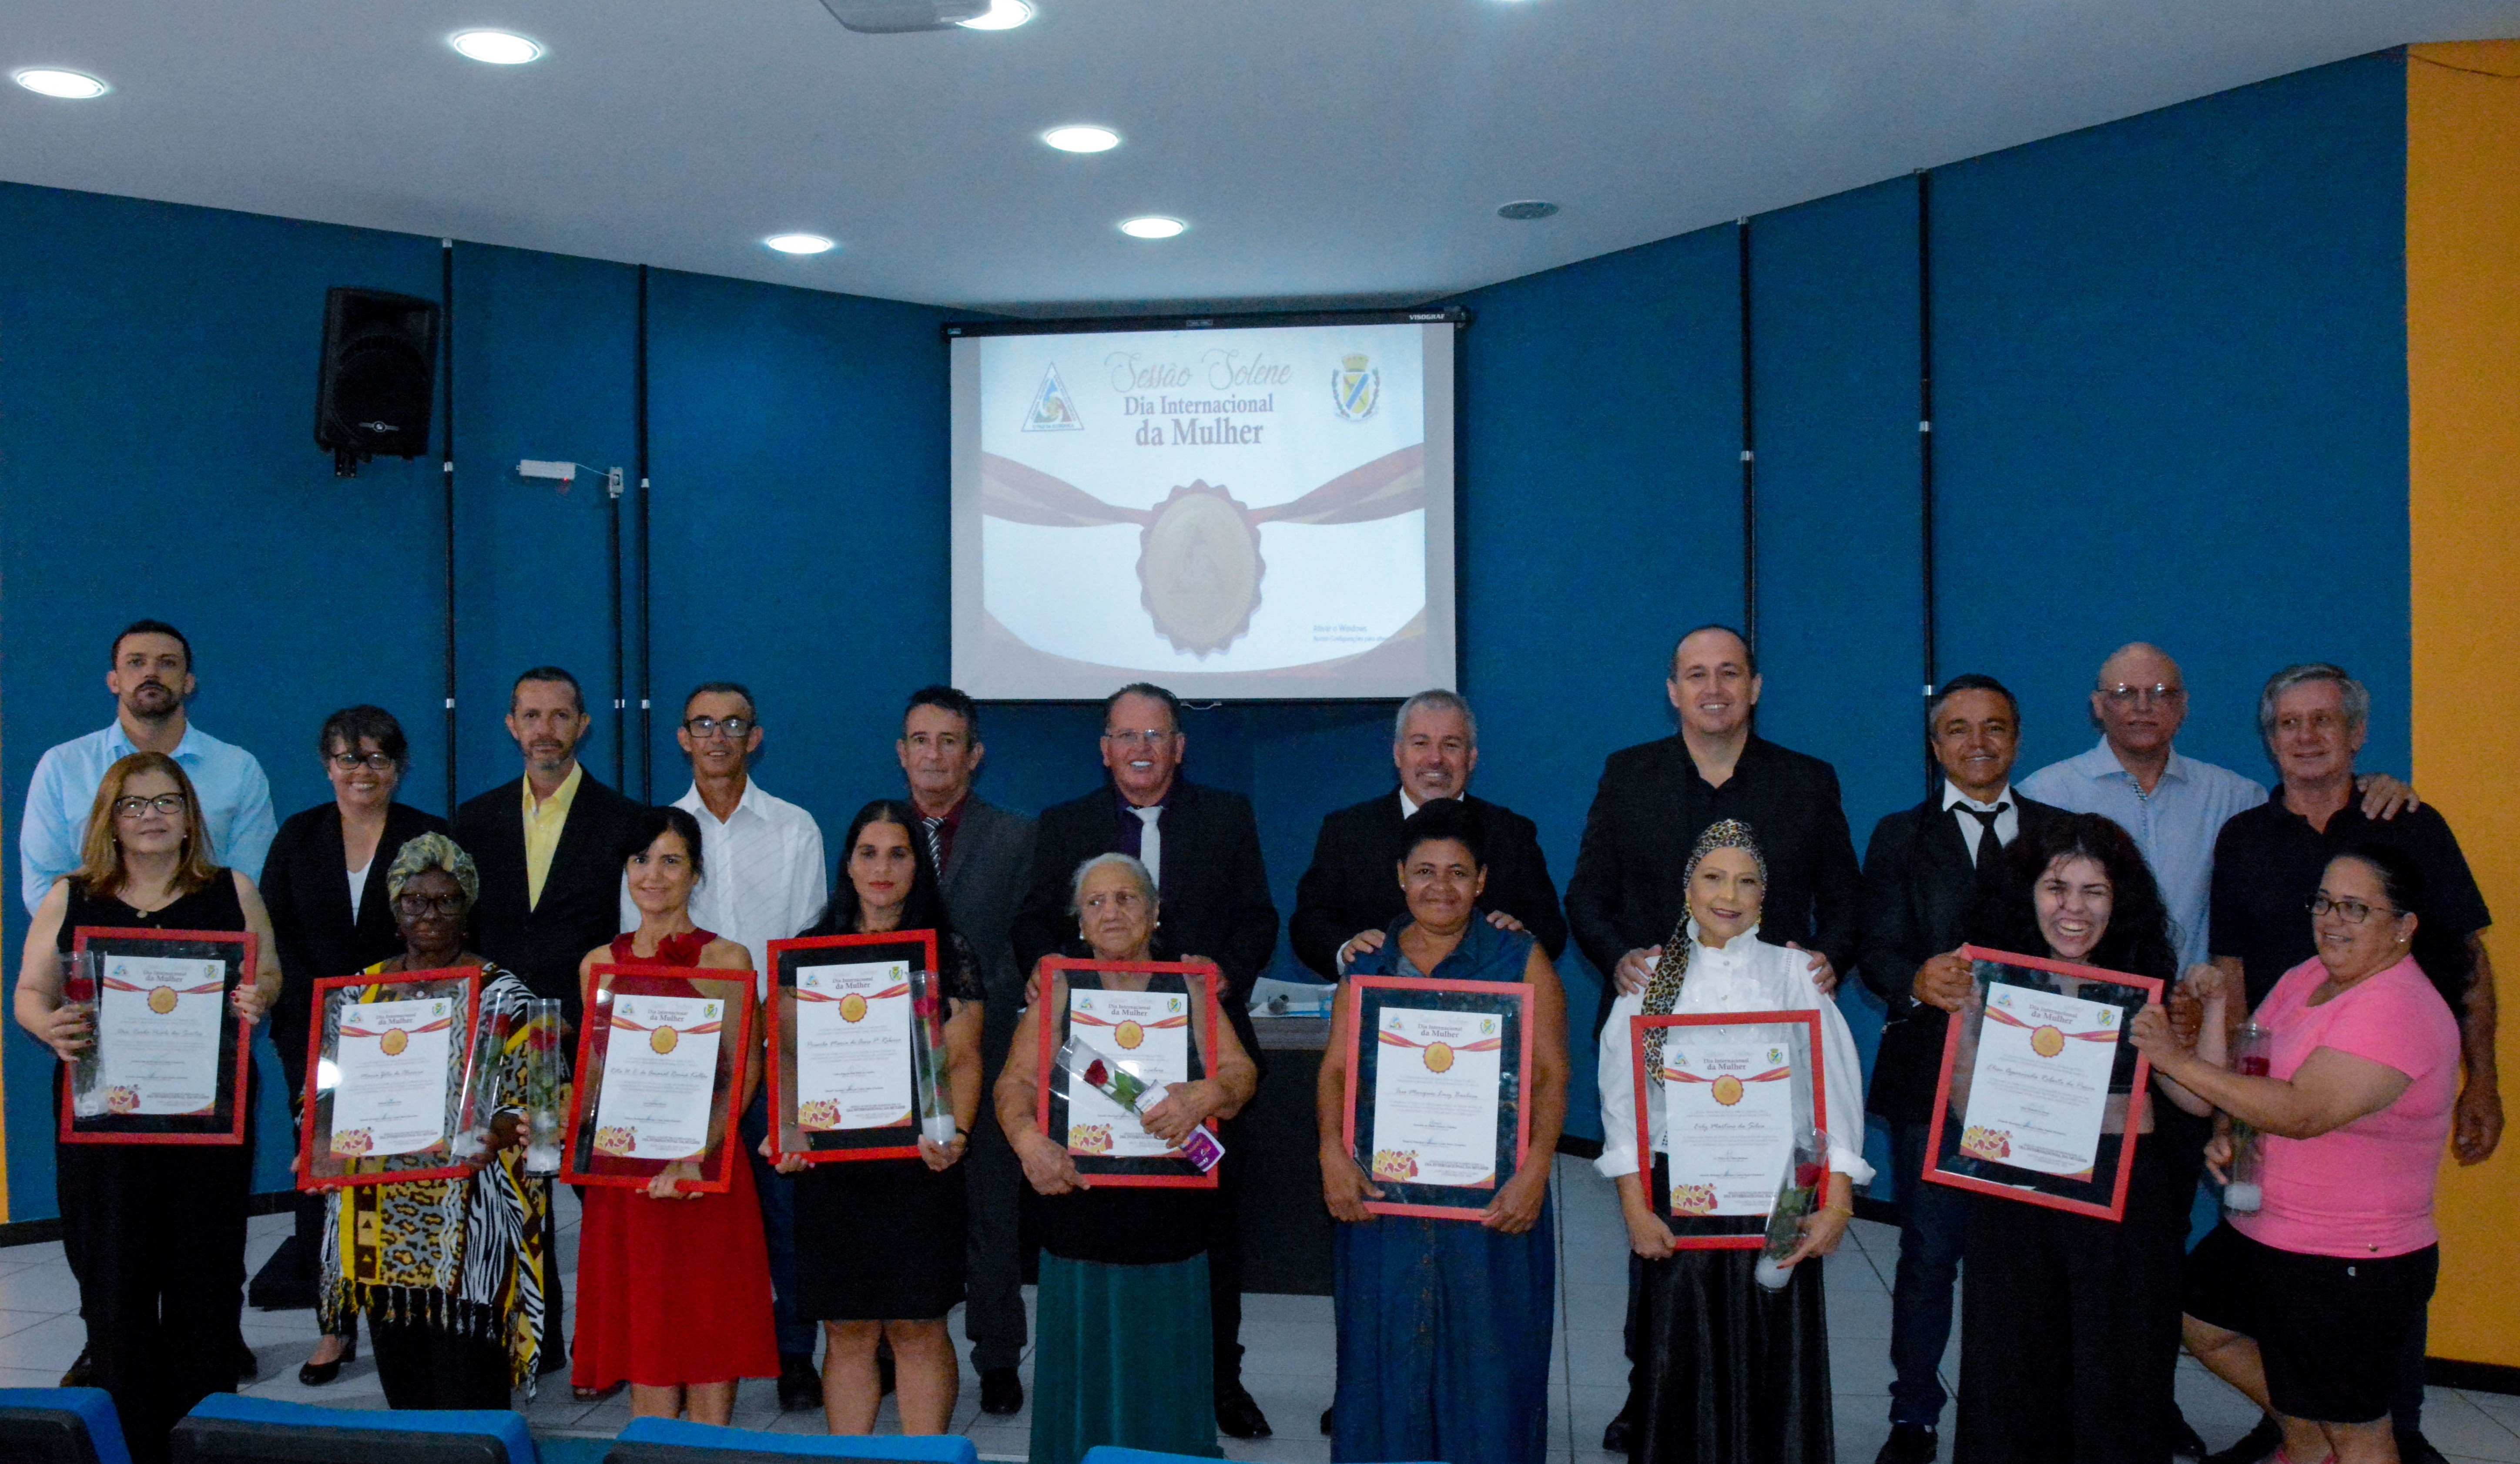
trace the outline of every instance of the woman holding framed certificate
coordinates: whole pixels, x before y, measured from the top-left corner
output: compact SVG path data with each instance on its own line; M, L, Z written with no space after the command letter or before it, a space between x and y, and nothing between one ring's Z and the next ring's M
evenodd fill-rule
M132 753L108 768L88 815L80 868L53 884L29 923L14 1003L16 1020L63 1061L56 1181L66 1241L72 1245L95 1382L112 1395L132 1456L145 1464L166 1458L168 1430L206 1395L234 1389L250 1167L246 1049L281 980L268 919L251 879L210 862L208 832L193 786L178 762L159 753ZM85 960L66 1000L65 968L75 951Z
M699 1178L708 1155L668 1166L642 1189L589 1183L582 1214L571 1381L581 1392L630 1383L632 1414L728 1424L740 1379L779 1376L767 1253L749 1164L740 1157L722 1167L731 1178L727 1191L707 1194L677 1183ZM642 918L638 929L589 952L580 964L586 1010L598 1010L595 975L598 965L693 968L750 973L747 948L696 927L688 911L691 892L704 875L700 829L689 811L669 806L643 809L631 819L621 849L627 890ZM742 1091L734 1106L739 1113L762 1078L758 1038L742 1057Z
M1874 1173L1861 1156L1865 1133L1858 1053L1838 1009L1813 983L1806 953L1758 939L1768 876L1753 829L1728 818L1702 833L1686 866L1687 908L1644 990L1619 996L1602 1029L1598 1061L1604 1144L1598 1169L1615 1180L1641 1281L1635 1292L1632 1459L1649 1464L1824 1464L1835 1457L1822 1268L1810 1262L1834 1253L1852 1214L1852 1191ZM1786 1182L1798 1184L1816 1139L1818 1182L1777 1290L1762 1281L1762 1238Z
M896 801L878 800L858 810L844 839L843 882L811 937L932 932L947 1010L942 1028L954 1134L942 1144L923 1132L916 1137L917 1157L808 1164L804 1153L779 1159L780 1172L794 1174L799 1313L825 1322L824 1405L834 1435L872 1435L882 1395L876 1353L879 1340L891 1343L903 1433L934 1436L948 1431L959 1389L959 1369L945 1318L965 1295L967 1224L962 1162L979 1102L982 989L970 947L952 929L915 811ZM809 1047L826 1047L832 1055L832 1091L876 1092L881 1122L917 1122L913 1043L922 1038L911 995L885 967L822 967L838 978L828 999L863 971L879 990L839 994L823 1002L832 1038L817 1042L799 1012L799 1060ZM851 1122L849 1102L824 1100L833 1125ZM885 1041L886 1001L895 1037ZM845 959L847 947L832 947L824 955Z
M1111 1172L1115 1169L1189 1168L1179 1150L1198 1128L1238 1113L1256 1089L1257 1069L1217 1010L1213 964L1189 955L1206 974L1186 981L1177 962L1161 975L1148 969L1167 959L1155 937L1160 912L1153 881L1135 856L1108 852L1082 862L1071 884L1071 904L1092 960L1108 964L1089 989L1045 960L993 1096L998 1117L1036 1193L1041 1256L1029 1459L1035 1464L1075 1464L1097 1444L1217 1457L1207 1257L1214 1190L1212 1176ZM1162 981L1187 1009L1162 1021L1162 1031L1113 1029L1117 1046L1166 1055L1161 1067L1189 1075L1132 1119L1125 1109L1101 1123L1060 1123L1064 1143L1046 1132L1044 1082L1059 1084L1065 1113L1105 1096L1044 1067L1045 1023L1054 1035L1093 1005L1125 1006ZM1171 1160L1118 1159L1092 1176L1079 1172L1078 1153L1112 1159L1157 1143L1170 1147Z
M1554 1301L1554 1245L1547 1183L1565 1106L1564 996L1551 962L1528 932L1496 928L1476 906L1488 872L1479 820L1454 799L1428 802L1406 821L1396 873L1408 909L1375 948L1356 954L1340 986L1316 1095L1326 1205L1337 1221L1334 1281L1338 1349L1332 1460L1444 1459L1451 1464L1527 1464L1547 1456L1548 1378Z

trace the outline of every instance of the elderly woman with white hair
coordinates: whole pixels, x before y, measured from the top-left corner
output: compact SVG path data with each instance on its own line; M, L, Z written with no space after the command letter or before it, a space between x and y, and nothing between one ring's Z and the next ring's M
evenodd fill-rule
M1068 983L1046 969L1035 974L1033 1001L1021 1017L994 1095L997 1115L1035 1191L1042 1247L1030 1458L1034 1464L1073 1464L1098 1443L1215 1457L1208 1264L1212 1190L1092 1185L1066 1150L1037 1126L1040 1028L1068 1009ZM1071 907L1080 927L1069 953L1110 963L1201 958L1163 950L1157 933L1159 909L1154 881L1138 858L1110 852L1082 862L1071 885ZM1148 1131L1177 1145L1199 1123L1236 1115L1256 1090L1257 1070L1229 1024L1211 1017L1194 993L1190 1025L1200 1077L1171 1086L1168 1097L1142 1115ZM1145 990L1148 974L1102 973L1105 989Z
M549 1187L524 1176L519 1141L525 1083L523 1043L505 1048L488 1146L466 1177L389 1182L339 1190L327 1208L318 1313L329 1336L354 1312L365 1311L387 1405L397 1408L506 1408L513 1387L532 1388L543 1317ZM391 863L384 887L406 950L360 973L371 976L469 968L481 972L480 1021L508 1021L518 1033L531 992L518 977L465 948L467 918L480 887L473 860L444 834L427 833L406 841Z

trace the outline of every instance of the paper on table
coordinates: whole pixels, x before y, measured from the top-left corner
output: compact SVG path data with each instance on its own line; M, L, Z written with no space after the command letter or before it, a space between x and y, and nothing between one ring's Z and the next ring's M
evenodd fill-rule
M421 1152L438 1145L446 1135L445 1116L456 1002L443 997L344 1005L340 1008L331 1153L348 1158L374 1158Z
M1661 1083L1668 1180L1666 1207L1674 1215L1768 1215L1795 1145L1791 1052L1780 1043L1704 1030L1667 1030Z
M2065 1177L2089 1177L2094 1168L2123 1016L2115 1006L2008 984L1990 985L1958 1148L1964 1155Z
M131 1115L183 1115L209 1112L216 1104L218 1059L226 967L216 960L109 955L105 962L96 1023L107 1113Z
M1502 1070L1502 1019L1494 1013L1385 1007L1381 1007L1375 1078L1371 1171L1375 1178L1399 1182L1483 1188L1495 1185Z
M724 1005L718 998L616 994L612 1001L610 1041L606 1053L593 1147L598 1153L642 1160L664 1161L698 1158L706 1150Z
M796 972L796 1108L799 1126L807 1132L899 1126L912 1118L912 1005L906 961L803 966Z
M1156 1087L1190 1080L1190 998L1179 992L1070 988L1069 997L1070 1033L1129 1073ZM1171 1154L1174 1147L1145 1129L1138 1115L1083 1083L1068 1084L1068 1149L1072 1153L1121 1158L1153 1158Z

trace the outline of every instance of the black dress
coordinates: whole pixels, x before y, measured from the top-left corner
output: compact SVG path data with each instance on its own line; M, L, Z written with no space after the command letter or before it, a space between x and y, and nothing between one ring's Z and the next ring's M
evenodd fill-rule
M79 1290L96 1382L112 1395L133 1460L153 1464L167 1457L169 1431L202 1397L235 1388L252 1146L68 1144L56 1142L57 1191L65 1236L77 1236ZM206 887L145 915L115 898L91 896L72 879L58 944L67 953L79 927L216 931L248 929L233 874L220 868Z
M940 1320L966 1297L967 1220L964 1164L936 1172L920 1158L828 1162L795 1174L792 1188L797 1243L797 1311L801 1317L832 1321ZM940 953L947 997L975 1003L984 999L976 963L964 938L950 933Z

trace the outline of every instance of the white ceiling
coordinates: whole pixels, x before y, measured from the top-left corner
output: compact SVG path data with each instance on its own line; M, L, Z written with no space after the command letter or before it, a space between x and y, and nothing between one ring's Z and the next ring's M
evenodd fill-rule
M94 71L116 89L97 102L56 102L0 84L0 178L330 221L937 303L1022 309L1268 300L1407 301L1529 272L2402 42L2520 34L2520 0L1037 0L1040 18L1017 30L876 36L848 33L812 0L0 0L0 71L52 65ZM550 48L542 62L504 69L462 60L444 37L474 24L522 30ZM1072 158L1038 143L1041 128L1072 120L1108 124L1127 139L1115 153ZM842 249L802 260L770 253L758 239L788 229L833 236ZM1121 237L1113 224L1142 211L1184 217L1191 231L1165 243ZM1500 203L1555 200L1564 212L1535 224L1497 219Z

